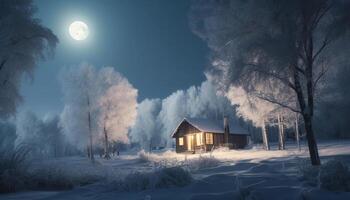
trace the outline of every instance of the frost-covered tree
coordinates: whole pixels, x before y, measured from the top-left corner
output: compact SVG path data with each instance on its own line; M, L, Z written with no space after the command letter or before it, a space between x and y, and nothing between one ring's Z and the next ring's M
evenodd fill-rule
M63 70L61 76L61 81L65 105L61 117L61 122L64 132L72 143L77 145L81 149L86 148L90 159L94 160L93 144L93 140L97 133L96 129L97 125L96 119L96 97L97 93L96 86L96 72L93 66L86 63L83 63L78 66L74 66Z
M16 126L13 122L7 121L0 121L0 152L2 151L6 151L13 150L15 146L15 141L17 137L16 132Z
M158 116L158 123L162 126L160 127L162 134L163 138L167 143L169 147L172 143L170 135L174 130L179 123L184 117L207 118L215 120L219 120L223 118L224 114L232 118L230 119L235 119L234 107L230 105L229 100L223 95L219 93L217 88L213 82L211 77L207 75L207 80L203 82L200 86L192 86L186 90L179 90L173 93L164 99L162 101L161 109Z
M109 146L110 141L118 141L126 143L128 140L127 134L129 129L134 123L137 115L136 111L137 101L137 90L129 83L127 79L117 72L111 67L105 67L100 70L98 74L97 86L98 94L97 98L98 122L98 128L102 133L104 142L105 158L108 159L110 158L109 149L108 144Z
M16 142L16 146L21 145L25 145L30 148L31 153L36 156L41 154L42 148L40 148L43 143L41 139L42 139L42 130L41 132L42 125L41 120L32 112L28 111L20 113L17 117L16 122L16 133L17 137Z
M33 112L30 111L20 112L16 119L16 133L17 137L15 142L16 146L23 145L27 147L30 152L31 156L50 157L56 157L62 155L65 147L63 134L59 125L59 116L50 117L43 119L38 118Z
M126 79L111 67L106 67L96 70L93 66L83 62L80 66L65 69L62 73L61 77L65 103L65 107L61 115L61 122L64 132L73 144L77 144L82 149L87 147L89 157L93 160L93 147L98 145L101 138L104 144L106 158L109 158L109 150L108 145L111 140L118 140L124 142L128 142L127 134L129 127L133 125L136 117L137 91Z
M218 63L223 63L227 65L212 68L220 75L227 76L221 80L228 82L223 84L226 88L231 84L242 86L247 92L252 93L257 97L269 102L289 109L300 114L303 118L311 161L313 165L319 165L320 161L313 128L314 105L318 87L326 72L333 67L332 63L337 56L331 57L333 44L349 39L348 34L350 14L350 2L339 0L299 0L293 1L257 0L239 1L241 0L225 1L196 1L192 7L191 24L194 32L208 42L208 46L213 50L213 59ZM272 81L278 91L270 90L259 90L260 86L266 84L266 81ZM292 94L296 103L291 106L280 100L279 96L285 101L285 96Z
M233 105L237 106L236 109L237 115L241 117L247 121L251 121L255 127L260 127L262 131L262 137L265 149L269 150L269 139L267 131L265 126L277 126L279 131L279 147L282 151L285 146L285 134L284 129L294 127L295 119L294 113L290 110L283 107L260 98L255 94L251 92L248 92L242 87L231 86L227 91L226 95ZM292 107L291 103L295 101L290 101L291 97L287 96L288 98L282 100L281 96L279 99ZM261 91L265 91L269 89L267 82L265 85L260 85L259 90Z
M52 54L52 51L58 42L57 37L53 34L51 30L41 25L39 20L34 17L36 10L31 0L2 0L0 6L0 117L5 118L15 113L18 105L22 99L19 90L21 80L24 75L31 77L39 59L43 59Z
M47 117L42 120L42 127L41 129L43 137L43 140L47 150L46 154L50 156L56 157L63 156L65 151L66 142L65 137L64 137L62 128L60 125L60 120L59 116L56 115L51 117Z
M238 116L242 117L244 119L252 122L256 127L260 127L262 130L262 136L264 147L268 151L270 148L268 134L266 130L266 125L272 113L277 109L276 106L268 102L262 100L248 93L241 87L237 87L231 86L227 93L228 98L232 104L237 106L236 111Z
M145 150L151 150L153 146L161 143L161 139L162 137L161 132L159 126L160 126L157 120L157 115L159 114L161 107L161 99L146 99L137 105L137 117L134 125L131 129L129 134L131 141L140 144L141 148Z
M233 119L236 119L234 108L225 95L219 93L212 77L207 73L207 81L202 82L200 86L192 86L185 90L179 90L174 92L164 99L146 99L138 104L137 115L135 125L131 128L130 135L131 141L139 143L146 151L156 146L171 146L173 141L172 142L171 134L182 119L186 117L201 118L207 118L215 120L221 120L225 114Z

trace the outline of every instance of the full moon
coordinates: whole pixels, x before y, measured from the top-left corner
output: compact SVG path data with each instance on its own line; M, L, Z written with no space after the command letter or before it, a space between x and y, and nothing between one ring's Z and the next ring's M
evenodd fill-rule
M84 22L80 21L74 21L69 27L69 32L72 38L79 41L84 40L88 37L89 33L89 31L88 27Z

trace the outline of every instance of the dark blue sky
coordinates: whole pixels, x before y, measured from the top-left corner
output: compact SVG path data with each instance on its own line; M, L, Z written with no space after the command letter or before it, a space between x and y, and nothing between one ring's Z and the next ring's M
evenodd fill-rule
M139 92L139 102L145 98L164 98L176 90L187 88L192 85L198 85L205 79L203 72L207 63L208 50L204 42L194 35L191 31L188 24L188 11L190 4L190 0L66 0L38 0L34 1L38 8L37 17L41 19L43 24L53 30L60 40L55 56L52 60L41 62L35 72L33 82L24 81L22 89L24 100L21 110L31 110L41 115L48 113L60 113L63 107L61 88L57 76L60 70L64 66L76 65L83 61L87 61L97 67L106 66L112 66L129 80ZM74 41L68 34L68 27L74 20L80 20L86 22L90 29L89 38L85 41Z

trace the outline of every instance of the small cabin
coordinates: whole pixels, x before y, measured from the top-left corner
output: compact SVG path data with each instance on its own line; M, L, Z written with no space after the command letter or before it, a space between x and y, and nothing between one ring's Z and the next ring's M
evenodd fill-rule
M241 149L245 147L248 143L249 139L249 135L248 131L241 127L239 124L229 120L226 116L223 121L206 119L194 118L184 118L180 123L172 134L172 138L175 138L176 146L176 153L191 153L204 152L211 151L216 148L225 146L231 149Z

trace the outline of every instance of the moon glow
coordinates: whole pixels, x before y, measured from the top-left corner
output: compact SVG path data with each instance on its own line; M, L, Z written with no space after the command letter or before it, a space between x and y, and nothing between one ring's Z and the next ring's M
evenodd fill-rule
M88 27L84 22L80 21L74 21L69 27L69 33L73 39L77 40L79 41L84 40L88 37L89 33L89 31Z

